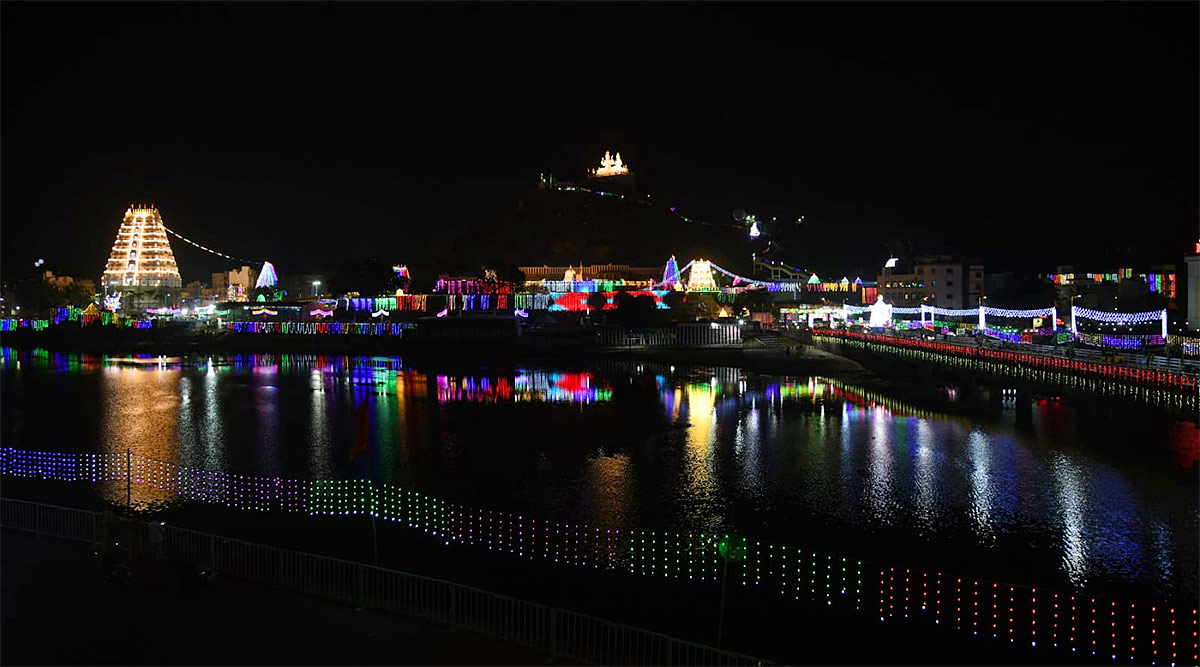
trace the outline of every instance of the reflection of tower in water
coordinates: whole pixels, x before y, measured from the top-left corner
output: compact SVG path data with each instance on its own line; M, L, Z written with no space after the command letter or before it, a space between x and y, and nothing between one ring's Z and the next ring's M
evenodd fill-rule
M689 496L698 499L703 506L717 500L718 489L714 479L714 459L716 422L714 418L716 387L709 384L693 383L686 386L688 427L685 436L685 485ZM707 514L696 519L709 525L702 526L706 530L714 529L721 518Z
M589 509L587 520L593 525L605 528L626 530L632 527L637 517L631 515L632 500L634 492L631 476L630 460L628 455L622 454L613 456L600 456L589 459L587 463L587 473L588 483L586 489L590 496L588 505Z
M173 484L170 490L159 488L150 481L158 467L153 461L162 462L173 468L179 464L178 411L180 400L177 387L182 374L181 369L160 367L150 368L106 367L103 376L105 408L102 412L103 452L123 460L128 450L131 455L134 477L129 489L133 505L168 501L174 497ZM126 503L127 483L123 480L101 482L101 493L106 500L118 504Z

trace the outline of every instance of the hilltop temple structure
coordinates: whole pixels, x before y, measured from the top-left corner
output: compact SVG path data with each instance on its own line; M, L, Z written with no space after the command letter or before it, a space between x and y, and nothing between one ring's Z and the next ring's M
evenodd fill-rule
M623 162L619 152L614 157L610 151L606 151L604 156L600 161L600 167L589 170L588 175L588 180L591 187L604 190L631 193L635 191L634 175L627 164Z
M182 287L182 282L164 224L157 208L152 205L130 205L126 211L100 282L107 294L127 290L163 290Z

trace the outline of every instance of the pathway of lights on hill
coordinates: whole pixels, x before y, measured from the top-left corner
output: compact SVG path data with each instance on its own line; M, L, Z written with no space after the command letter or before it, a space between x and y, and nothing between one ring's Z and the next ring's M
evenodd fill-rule
M250 476L188 468L142 456L31 451L1 448L0 469L8 476L94 483L126 480L176 494L181 498L252 511L280 511L313 515L369 515L420 531L447 544L467 545L517 556L594 569L623 570L637 575L719 582L722 568L717 546L722 535L639 530L623 531L550 521L445 502L421 493L364 479L312 481ZM981 636L1109 658L1169 665L1200 659L1197 637L1197 609L1154 603L1127 602L885 565L748 539L745 558L730 570L732 582L840 610L876 614L881 622L903 619L924 621ZM879 600L877 605L863 605L864 600Z

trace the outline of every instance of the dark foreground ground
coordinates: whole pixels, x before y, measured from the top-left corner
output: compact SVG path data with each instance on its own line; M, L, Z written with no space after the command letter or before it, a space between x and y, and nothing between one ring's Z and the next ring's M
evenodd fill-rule
M2 641L0 645L0 661L5 665L32 664L477 664L515 665L566 664L547 655L475 634L408 617L366 611L224 578L191 590L183 589L175 571L166 565L135 565L136 583L127 585L105 581L90 545L4 529L0 565Z

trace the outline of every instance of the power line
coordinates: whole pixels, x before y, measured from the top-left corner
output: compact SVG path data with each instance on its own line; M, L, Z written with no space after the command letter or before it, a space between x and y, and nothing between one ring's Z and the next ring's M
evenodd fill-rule
M195 247L215 255L235 261L250 263L254 263L254 260L250 260L229 255L209 248L193 241L169 229L164 226L163 229L178 238Z

